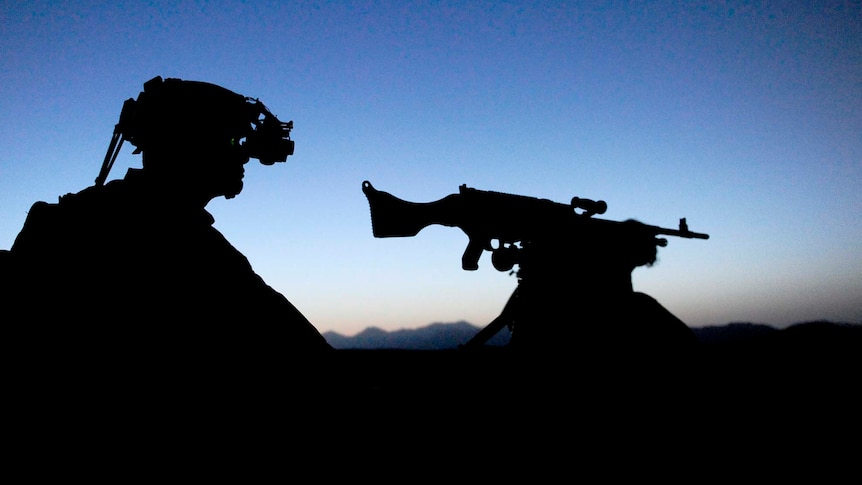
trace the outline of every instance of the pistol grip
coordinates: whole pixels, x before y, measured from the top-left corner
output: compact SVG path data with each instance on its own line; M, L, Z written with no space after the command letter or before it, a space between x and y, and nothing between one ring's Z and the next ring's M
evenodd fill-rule
M462 269L471 271L478 269L478 261L484 249L484 245L471 238L470 239L462 256Z

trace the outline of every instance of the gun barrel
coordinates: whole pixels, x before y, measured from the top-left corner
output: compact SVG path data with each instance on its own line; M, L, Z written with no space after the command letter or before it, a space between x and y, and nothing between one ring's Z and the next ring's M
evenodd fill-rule
M682 231L671 229L662 228L658 228L655 235L663 235L679 237L683 238L696 239L709 239L709 235L704 233L699 233L686 230L687 231Z

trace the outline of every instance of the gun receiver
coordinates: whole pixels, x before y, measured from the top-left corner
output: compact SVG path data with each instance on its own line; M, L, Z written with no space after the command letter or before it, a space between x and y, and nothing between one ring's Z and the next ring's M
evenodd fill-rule
M430 224L461 228L470 240L462 257L462 269L467 270L478 270L478 261L483 251L492 251L492 263L498 271L507 271L520 261L521 245L537 240L570 237L580 231L605 232L626 234L620 230L627 222L615 221L593 218L594 214L603 214L607 208L606 202L575 197L567 204L527 196L480 190L461 185L457 194L451 194L435 201L422 203L406 201L385 192L375 189L369 181L363 181L362 189L369 203L374 237L413 237ZM653 237L661 235L708 240L709 235L690 231L685 218L681 218L678 229L639 225L640 229L649 232ZM665 247L667 239L655 237L655 245Z

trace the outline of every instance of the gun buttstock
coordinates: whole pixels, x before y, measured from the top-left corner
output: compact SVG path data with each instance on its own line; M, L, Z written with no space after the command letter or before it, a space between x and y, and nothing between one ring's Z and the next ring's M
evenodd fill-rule
M373 235L378 238L395 237L411 237L416 235L425 227L436 222L440 217L439 202L419 203L411 202L400 199L386 192L377 190L367 181L363 181L362 189L368 201L370 209Z

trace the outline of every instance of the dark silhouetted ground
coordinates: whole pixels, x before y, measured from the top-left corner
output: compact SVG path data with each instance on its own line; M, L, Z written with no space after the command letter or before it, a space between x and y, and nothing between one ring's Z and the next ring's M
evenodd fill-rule
M114 373L111 380L59 372L64 378L6 382L5 440L8 446L7 460L37 476L39 470L62 470L64 476L105 472L107 464L121 467L129 477L177 464L196 477L217 475L242 461L241 477L248 478L263 466L293 477L298 468L313 468L325 478L334 472L367 477L397 476L406 480L438 473L462 477L466 466L475 477L508 476L517 470L533 478L601 472L613 476L624 469L639 476L690 476L685 467L697 467L694 481L724 473L733 476L752 464L770 473L778 466L813 464L814 456L830 456L829 468L818 468L824 475L857 460L846 456L859 448L860 417L859 376L862 342L859 327L842 327L820 321L756 338L705 346L694 354L618 356L596 355L518 355L502 347L475 351L337 350L327 361L296 359L281 373L262 372L258 375L208 375L204 367L194 372Z

